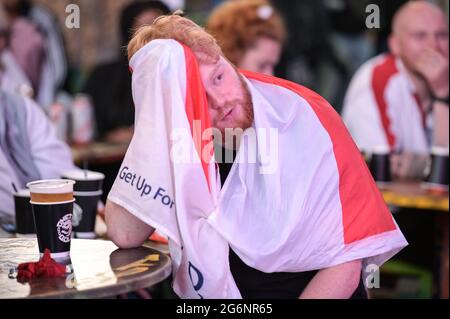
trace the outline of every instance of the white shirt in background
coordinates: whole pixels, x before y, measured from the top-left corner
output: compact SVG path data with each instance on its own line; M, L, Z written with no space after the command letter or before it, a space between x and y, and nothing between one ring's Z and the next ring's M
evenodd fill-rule
M26 98L24 104L25 106L27 131L22 133L27 134L34 162L39 171L41 178L46 179L60 178L60 174L66 170L75 169L70 149L66 144L57 138L54 128L40 107L30 99ZM0 148L0 218L14 218L14 209L13 190L12 183L19 185L18 179L13 169L5 157L4 150Z
M392 151L422 154L428 154L432 141L433 118L431 114L425 114L416 97L414 86L407 74L404 66L401 61L389 54L382 54L371 59L361 66L354 76L348 88L344 102L343 113L343 119L360 150L371 152L375 147L389 145Z
M31 97L33 96L33 90L30 82L18 63L17 62L12 54L8 50L4 50L4 51L0 53L0 63L1 67L0 72L0 88L7 92L26 96Z

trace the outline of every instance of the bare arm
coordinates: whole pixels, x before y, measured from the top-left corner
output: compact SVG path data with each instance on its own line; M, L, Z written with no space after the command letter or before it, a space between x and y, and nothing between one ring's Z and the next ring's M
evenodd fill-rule
M120 248L131 248L140 246L154 231L154 228L146 224L122 207L109 200L106 202L105 212L107 231L107 237L111 240Z
M361 260L356 260L332 267L320 270L314 277L302 293L299 299L343 299L350 298L358 286L361 274Z

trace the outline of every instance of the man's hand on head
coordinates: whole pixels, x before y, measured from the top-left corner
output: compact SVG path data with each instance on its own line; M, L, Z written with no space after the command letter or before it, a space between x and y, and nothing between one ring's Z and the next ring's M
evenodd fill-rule
M416 70L424 79L426 81L431 92L434 97L444 98L448 96L449 92L449 63L447 58L437 51L432 49L424 50L415 63Z

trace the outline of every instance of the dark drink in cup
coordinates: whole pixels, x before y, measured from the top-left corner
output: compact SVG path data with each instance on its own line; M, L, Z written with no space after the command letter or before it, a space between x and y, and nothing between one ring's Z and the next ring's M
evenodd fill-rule
M70 247L72 228L73 202L74 202L73 191L73 186L76 182L69 180L41 180L27 184L30 191L32 209L34 217L40 254L43 255L45 249L49 249L53 258L60 259L68 258L70 254Z
M74 227L75 238L92 239L96 237L95 230L95 225L98 203L102 194L103 181L105 177L102 173L84 170L71 170L63 173L61 177L76 181L74 188L74 195L76 200L76 204L79 205L82 210L81 219L76 227L75 225Z
M36 237L35 223L30 202L30 193L28 189L22 189L12 195L14 196L15 210L16 237Z
M448 191L449 181L449 148L434 146L431 150L431 166L430 171L426 179L425 183L425 187L432 190L437 190Z
M371 158L369 164L369 168L374 179L380 187L381 186L391 182L390 154L390 150L389 146L380 145L372 149Z

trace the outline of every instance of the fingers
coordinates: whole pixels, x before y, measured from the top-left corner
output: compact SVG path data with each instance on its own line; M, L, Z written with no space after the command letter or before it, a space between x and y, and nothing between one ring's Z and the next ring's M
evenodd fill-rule
M429 48L427 48L418 56L414 64L415 69L424 79L427 83L430 89L434 95L445 95L448 90L448 62L446 58L441 54L437 51Z
M416 62L416 65L420 70L428 73L434 70L440 70L446 67L448 67L448 62L446 58L441 54L437 51L429 48L427 48L420 54Z

